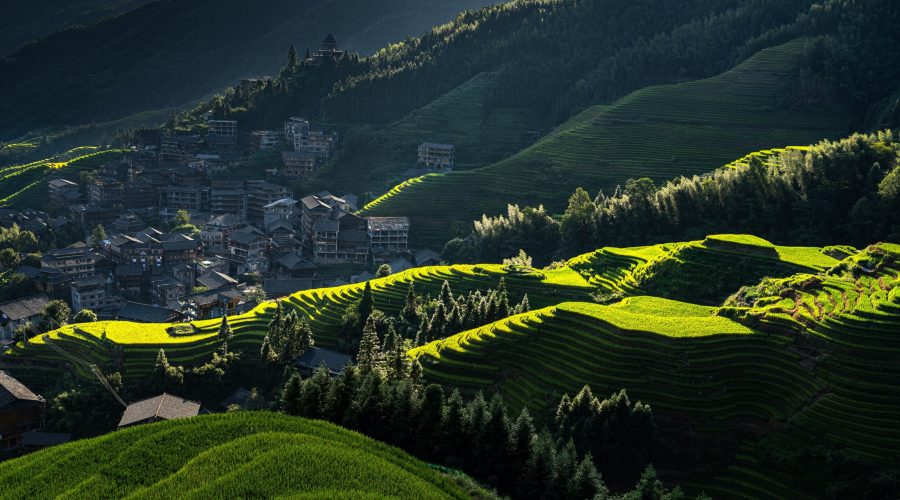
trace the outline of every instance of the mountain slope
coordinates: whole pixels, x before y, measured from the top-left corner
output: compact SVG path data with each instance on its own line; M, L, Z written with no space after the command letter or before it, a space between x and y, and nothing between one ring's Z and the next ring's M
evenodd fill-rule
M95 21L131 10L152 0L45 0L40 2L10 2L2 7L4 15L0 23L0 57L12 54L24 45L37 39L51 34L68 26L88 24Z
M282 0L259 5L251 2L208 0L189 2L161 0L87 27L71 29L49 36L14 53L13 61L0 65L0 91L5 97L0 105L0 139L7 139L39 127L75 125L118 118L140 111L179 105L203 96L242 77L270 74L278 69L291 42L301 51L306 47L316 48L326 33L333 32L346 49L366 53L452 18L459 10L484 5L488 0L430 0L426 3L401 0L374 3L355 0L316 0L300 3Z
M744 443L717 474L698 470L693 488L722 496L784 497L778 490L795 488L820 497L825 487L859 491L869 467L894 467L899 459L900 428L898 424L900 375L896 361L900 346L896 333L900 327L900 245L880 243L848 258L828 272L796 275L785 279L768 279L740 291L720 309L649 297L631 297L613 305L566 303L516 316L415 349L409 352L423 363L427 380L469 390L498 389L512 405L552 411L560 393L574 393L585 383L601 394L627 387L629 394L696 432L735 437ZM841 449L828 463L817 463L821 447ZM836 464L857 463L854 473ZM759 438L765 434L773 435L772 443ZM747 482L754 475L766 479Z
M138 426L96 438L66 444L0 464L0 495L6 498L44 498L64 496L100 498L247 497L268 497L301 495L305 498L468 498L469 494L456 485L454 481L398 449L328 423L271 413L247 413L242 412L191 418Z
M367 215L410 215L413 239L421 245L439 245L447 239L447 227L455 224L462 228L482 215L502 212L508 203L543 205L559 211L576 186L594 192L602 188L609 192L630 178L650 177L658 182L681 175L702 174L747 153L775 144L806 144L841 135L848 126L846 108L813 106L793 107L782 104L795 85L809 41L802 39L763 51L726 73L706 80L646 88L626 96L609 107L596 106L582 112L527 149L510 158L479 169L425 177L418 182L410 183L367 205L362 212Z

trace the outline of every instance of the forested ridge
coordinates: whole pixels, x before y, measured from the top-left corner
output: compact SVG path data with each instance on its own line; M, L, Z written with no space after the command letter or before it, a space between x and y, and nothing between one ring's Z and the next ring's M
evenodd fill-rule
M823 36L816 51L809 56L808 68L797 76L800 90L777 104L789 107L798 103L848 101L862 120L870 105L896 89L896 56L886 49L893 40L889 26L898 17L897 8L889 2L788 0L784 1L758 0L633 2L626 5L610 0L596 0L584 2L514 2L462 13L454 22L433 29L429 34L385 47L369 59L349 57L327 67L287 66L279 82L251 97L228 91L210 105L218 115L238 117L256 128L291 112L341 121L384 122L394 120L440 96L483 71L499 72L498 89L484 105L488 107L523 107L535 110L547 125L556 125L592 103L610 102L634 90L649 85L699 79L720 73L764 48L804 36ZM864 74L864 85L853 83ZM860 60L853 59L858 52L866 55ZM885 29L870 29L873 24Z
M859 134L837 141L824 141L808 149L787 150L767 158L752 154L746 163L725 167L705 176L679 177L657 187L650 179L631 179L613 193L590 193L580 188L572 195L563 216L555 218L541 207L510 207L508 213L476 221L471 235L448 242L444 256L450 261L509 258L522 248L543 264L561 255L571 255L602 246L629 246L700 237L718 232L735 231L755 234L782 244L805 245L847 244L862 247L873 241L900 241L900 168L897 163L900 146L894 133L885 131L871 134Z
M144 111L180 106L236 82L239 78L270 74L277 71L286 48L293 43L300 47L317 47L328 32L334 33L345 48L367 54L410 33L419 33L454 16L461 9L485 5L488 0L389 0L381 2L350 0L275 1L264 4L231 0L200 0L191 2L156 0L121 15L83 26L76 26L45 37L0 60L0 140L14 138L33 130L113 120Z

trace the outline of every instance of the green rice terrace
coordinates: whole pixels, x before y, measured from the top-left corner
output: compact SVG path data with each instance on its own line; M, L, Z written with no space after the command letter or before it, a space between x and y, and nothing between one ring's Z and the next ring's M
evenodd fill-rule
M410 350L423 364L426 380L472 393L478 390L499 391L513 411L526 406L537 416L553 410L562 393L572 394L587 383L600 395L627 387L630 396L651 405L655 412L705 435L741 428L787 430L797 439L825 440L867 463L890 464L900 459L900 371L896 362L900 346L900 244L878 244L861 251L846 246L821 248L778 246L755 236L722 234L698 241L629 248L604 248L572 259L556 270L511 269L489 264L422 267L371 281L376 308L395 314L402 306L411 281L419 292L436 296L445 279L456 293L495 288L502 276L513 300L527 293L534 310ZM101 365L119 358L125 379L140 380L152 371L159 348L164 347L171 363L190 365L204 361L217 346L218 319L192 322L184 333L163 324L101 322L65 327L50 334L56 344L77 357ZM742 437L715 467L684 476L686 489L718 496L802 497L817 494L817 485L765 467L761 442L752 435ZM363 283L299 292L281 300L310 319L318 346L335 347L342 312L362 296ZM25 382L40 387L58 377L59 369L70 369L83 378L92 377L88 366L73 363L38 337L10 348L5 357L6 368ZM236 335L230 345L251 355L257 352L276 304L267 301L249 314L228 318Z
M0 497L9 498L89 497L94 498L268 498L297 495L307 498L469 498L474 495L467 477L442 473L398 449L328 423L272 413L241 413L197 417L134 427L97 438L70 443L0 464Z
M739 286L755 284L762 276L790 276L799 272L817 272L839 262L816 248L779 247L750 236L720 235L701 241L624 249L607 248L572 259L567 266L551 271L510 272L497 264L438 266L418 268L371 281L376 308L391 313L397 313L403 306L410 282L414 282L418 292L437 296L445 279L456 293L495 288L502 277L515 301L527 294L532 307L548 307L567 301L588 302L593 293L623 293L629 295L648 295L642 288L660 289L659 280L653 278L654 271L666 272L666 278L679 283L670 293L659 293L674 296L689 293L693 284L695 289L706 288L709 274L728 273L735 259L743 259L745 266L740 275L728 274L733 286L729 293ZM186 365L196 364L207 358L218 346L217 334L220 319L193 321L187 326L187 333L173 330L171 325L108 321L68 326L49 334L54 342L69 352L92 363L103 364L118 360L124 362L121 371L125 378L145 378L154 367L158 350L164 347L170 362ZM297 310L310 321L318 345L334 348L338 345L338 331L343 311L361 297L365 284L355 284L341 287L301 291L281 300L283 304ZM70 366L84 378L92 377L89 367L78 363L70 365L69 360L46 345L42 337L35 337L27 344L18 344L7 351L6 361L16 375L39 387L51 381L58 366ZM249 313L228 318L236 336L229 345L255 354L261 344L276 303L270 300ZM721 295L719 287L705 294L711 296ZM768 245L763 252L756 245Z
M755 285L742 287L720 307L701 306L654 297L634 296L610 305L569 302L525 313L412 350L410 354L422 360L427 380L471 391L490 388L500 391L510 404L545 411L562 392L573 393L586 382L603 394L627 385L629 393L661 412L691 424L695 431L721 431L739 424L781 429L816 442L826 441L870 463L893 464L900 458L900 368L896 362L900 345L900 244L880 244L846 257L836 265L805 250L784 250L785 257L828 271L765 279ZM728 468L712 480L702 474L693 487L715 496L801 497L819 487L784 473L763 474L759 469L767 461L756 454L754 440L746 440ZM581 260L615 259L650 262L660 257L659 248L604 250ZM600 277L607 283L631 282L637 272L623 278L622 265ZM729 248L739 242L754 249L771 248L752 238L725 238ZM848 249L829 249L836 255Z
M56 170L65 169L68 173L97 168L114 156L122 152L118 150L99 150L95 147L89 146L81 146L50 158L20 165L14 165L0 168L0 206L27 207L41 206L47 200L47 187L46 182L47 176Z
M726 73L705 80L643 88L610 105L596 105L577 115L528 148L511 157L478 169L429 176L402 184L368 204L362 211L366 215L410 215L413 241L431 246L447 240L447 227L456 224L466 225L484 214L502 213L507 203L526 205L543 204L552 210L560 210L575 187L584 187L592 192L602 189L610 191L630 178L648 177L660 182L681 175L699 175L731 162L734 158L778 144L804 145L843 135L848 127L846 110L833 106L790 108L778 105L794 84L799 61L803 59L808 40L800 39L762 51ZM769 149L760 154L778 153Z

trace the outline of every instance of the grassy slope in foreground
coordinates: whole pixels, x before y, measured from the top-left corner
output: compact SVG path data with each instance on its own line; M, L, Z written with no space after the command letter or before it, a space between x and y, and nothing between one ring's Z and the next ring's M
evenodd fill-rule
M559 210L578 185L593 191L613 188L630 178L649 177L659 181L683 175L702 174L731 161L736 157L777 144L808 144L846 132L846 110L833 107L787 108L783 104L805 53L806 39L762 51L730 71L710 79L673 85L655 86L639 90L608 106L589 108L541 140L511 158L478 169L425 178L375 201L362 211L367 215L409 215L412 220L412 238L418 243L434 245L447 240L447 227L454 223L467 225L485 213L501 213L508 203L546 205L553 210Z
M629 298L613 306L568 303L510 318L410 351L423 362L427 380L471 390L496 388L514 405L546 410L563 392L574 393L585 383L601 394L627 387L630 396L650 404L655 411L689 420L696 430L727 430L746 422L781 428L818 444L838 447L866 461L890 465L900 461L900 365L900 337L900 244L879 244L847 258L829 272L766 280L742 294L747 305L735 304L716 313L716 309L646 297ZM747 481L766 459L752 455L750 447L740 463L708 492L720 496L745 496L754 488L736 487L728 478ZM804 478L782 479L814 493L821 485L803 484Z
M653 287L654 292L688 300L691 292L707 285L709 276L724 273L738 259L744 264L742 273L731 275L729 293L744 285L755 284L761 276L785 277L800 272L817 272L838 263L816 248L776 247L763 240L741 235L715 235L701 241L625 249L604 249L572 259L566 267L552 271L536 271L527 275L508 274L498 265L461 265L418 268L371 282L377 308L393 313L402 308L410 282L414 282L419 293L437 294L443 281L447 279L455 293L495 288L503 276L514 302L526 293L533 307L546 307L566 301L588 301L593 291L620 291L629 295L646 295L641 286ZM164 347L170 361L177 364L193 365L206 359L218 345L217 334L220 320L194 321L195 335L173 336L166 331L169 325L108 321L68 326L50 334L51 338L69 352L93 363L103 365L115 359L113 346L117 344L124 347L124 365L121 370L126 378L143 377L153 368L158 350ZM338 345L337 333L343 311L361 297L364 283L340 287L301 291L281 300L285 305L298 311L310 320L318 345L332 348ZM38 337L27 345L20 344L7 351L6 362L26 362L15 374L38 387L54 379L54 373L34 370L27 362L36 361L50 366L66 361ZM274 309L274 302L266 302L248 314L228 318L237 337L229 344L253 357L259 347ZM75 366L76 371L87 378L91 376L85 366ZM655 274L660 268L665 272L665 280ZM666 279L676 284L666 289ZM640 275L643 281L635 282L634 275ZM733 242L729 248L722 245L724 241ZM767 250L760 255L759 245Z
M271 497L302 494L306 498L468 498L468 494L451 479L398 449L328 423L271 413L246 413L240 412L144 425L99 437L52 448L0 464L0 495L4 498L43 498L63 496L99 498L166 498L185 497L224 498Z

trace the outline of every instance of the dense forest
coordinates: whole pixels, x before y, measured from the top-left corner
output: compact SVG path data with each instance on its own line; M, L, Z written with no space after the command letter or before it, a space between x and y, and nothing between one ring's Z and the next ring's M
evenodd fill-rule
M292 42L299 47L317 47L328 32L333 33L346 49L368 54L411 33L418 33L453 18L459 10L485 5L488 0L391 0L375 3L356 0L314 0L307 2L280 0L260 5L252 2L209 0L189 1L157 0L114 18L61 31L26 46L0 61L0 140L10 139L36 129L85 124L121 118L139 112L179 106L235 82L239 78L277 72L284 52Z
M541 208L510 207L509 214L478 220L470 236L449 241L443 256L451 261L499 260L523 249L540 263L546 264L554 257L568 256L606 246L628 246L680 240L702 239L705 235L724 232L747 232L784 244L819 246L838 243L862 247L874 241L900 241L900 143L891 131L869 134L857 134L839 141L824 141L807 151L787 151L779 156L775 165L766 165L756 156L744 166L723 168L708 175L675 179L656 187L650 179L630 180L614 193L597 193L595 197L580 188L572 196L559 222Z

